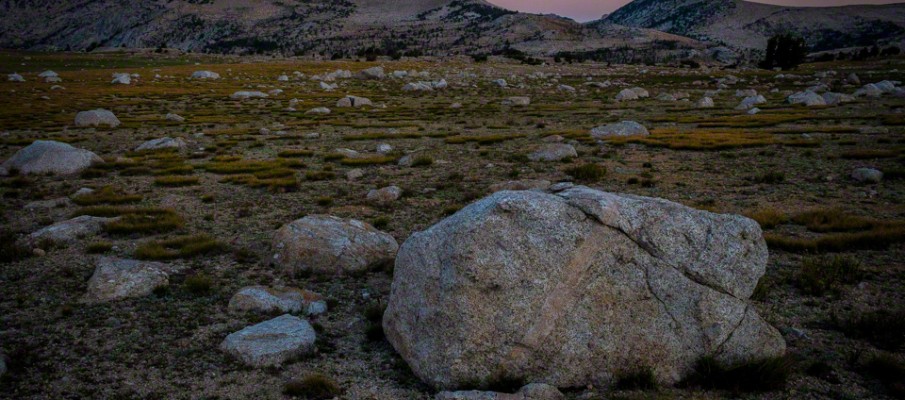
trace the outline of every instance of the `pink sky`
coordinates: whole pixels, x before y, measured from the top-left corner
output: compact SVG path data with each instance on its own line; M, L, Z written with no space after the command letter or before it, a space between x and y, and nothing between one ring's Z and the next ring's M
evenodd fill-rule
M536 13L554 13L582 21L594 20L605 14L613 11L631 0L487 0L494 4L514 10ZM757 2L774 4L800 6L833 6L855 4L885 4L905 2L905 0L757 0Z

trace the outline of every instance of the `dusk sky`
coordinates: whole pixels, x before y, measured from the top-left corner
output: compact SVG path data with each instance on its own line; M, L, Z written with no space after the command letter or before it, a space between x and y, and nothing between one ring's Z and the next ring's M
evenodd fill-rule
M598 20L603 14L610 13L631 0L487 0L493 3L514 10L536 13L552 13L572 18L581 21ZM774 4L798 6L832 6L856 4L888 4L905 2L905 0L757 0L757 2Z

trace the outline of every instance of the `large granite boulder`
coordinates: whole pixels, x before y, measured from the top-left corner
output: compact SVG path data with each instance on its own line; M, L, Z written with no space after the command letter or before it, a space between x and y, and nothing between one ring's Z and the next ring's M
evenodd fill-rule
M312 215L297 220L280 228L275 235L273 245L276 252L274 262L291 271L336 274L367 271L371 267L392 262L398 249L398 244L392 236L378 230L369 224L353 219L342 219L334 216Z
M436 388L451 389L492 381L502 376L561 387L610 384L619 374L650 368L659 383L675 383L691 371L697 359L710 355L723 362L735 362L784 354L786 344L779 332L759 317L748 301L765 269L768 253L759 224L744 217L696 210L666 200L608 193L577 186L557 193L500 191L471 205L422 232L414 233L403 245L397 257L392 288L382 325L389 341L419 377Z
M0 171L10 171L15 170L22 174L41 174L70 175L78 173L96 163L103 163L102 159L94 153L88 150L76 148L66 143L42 140L37 140L28 146L19 150L9 159L0 166Z
M278 366L289 360L312 352L315 348L316 334L313 328L307 321L291 315L287 314L243 329L227 336L220 346L221 350L231 355L246 364L255 367Z

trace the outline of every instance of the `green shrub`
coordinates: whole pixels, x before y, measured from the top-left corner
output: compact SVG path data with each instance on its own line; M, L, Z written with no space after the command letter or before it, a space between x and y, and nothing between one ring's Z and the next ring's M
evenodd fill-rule
M796 286L806 294L820 296L828 292L838 292L843 285L859 282L863 275L860 262L855 258L848 256L834 256L832 257L807 257L803 259L795 279Z

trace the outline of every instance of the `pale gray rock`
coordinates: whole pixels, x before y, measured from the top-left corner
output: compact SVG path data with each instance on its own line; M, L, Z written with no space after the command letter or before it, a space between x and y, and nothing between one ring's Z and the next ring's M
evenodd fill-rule
M367 106L374 106L370 99L354 96L346 96L337 101L336 107L340 108L344 108L352 107L357 108Z
M755 89L738 89L740 90L736 90L735 95L737 97L755 97L759 94L758 93Z
M88 282L87 292L82 301L90 303L116 301L131 298L144 297L152 293L156 288L165 286L169 283L166 265L158 262L149 262L108 257L98 257L94 273Z
M399 199L402 195L402 189L397 186L389 186L379 189L374 189L369 191L366 198L371 202L383 205L389 204Z
M359 72L358 77L359 79L372 80L380 80L385 78L385 73L383 68L378 66L379 67L374 67L363 70Z
M787 98L787 102L790 104L801 104L809 107L814 106L822 106L826 105L826 100L825 102L824 97L814 92L814 91L807 90L805 91L799 92L792 95Z
M614 123L601 126L591 129L591 136L598 138L634 136L645 136L649 135L649 131L641 124L635 121L621 121L623 122Z
M90 216L84 215L68 220L56 223L40 229L30 234L25 238L27 243L34 246L46 244L57 245L64 245L71 244L81 239L95 235L103 230L104 225L115 220L115 218L107 218Z
M851 175L853 179L859 182L870 183L878 183L882 181L883 177L883 173L877 169L871 168L858 168L853 171Z
M661 199L614 194L577 186L555 194L532 191L498 192L469 206L424 231L412 234L399 251L383 326L388 339L417 376L435 388L446 389L491 380L501 370L511 377L563 387L606 386L620 373L649 367L659 383L671 385L687 375L700 357L709 356L728 363L784 354L786 344L778 331L762 320L748 300L765 270L768 253L759 225L748 218L693 209Z
M749 115L755 115L759 113L760 113L761 110L759 108L755 107L753 108L752 108L746 112Z
M852 73L846 78L846 82L853 85L860 85L861 81L859 77L856 73Z
M391 145L384 143L382 143L377 145L376 150L378 153L383 154L387 154L393 151L393 147Z
M327 91L332 91L338 88L338 84L332 84L321 81L319 84L322 90Z
M12 73L7 75L8 79L8 81L13 82L21 83L26 81L22 75L16 73Z
M318 315L324 313L327 308L326 302L319 294L306 290L295 288L273 288L262 286L250 286L240 289L231 299L228 306L229 310L242 312L249 311L263 313L279 312L284 313L299 313L303 312L308 315Z
M677 98L673 95L669 93L660 93L656 98L658 101L673 102L677 101Z
M25 210L33 211L36 210L47 210L67 207L72 205L72 201L66 197L44 200L34 201L27 203L24 207Z
M231 99L241 100L253 98L267 98L268 94L258 91L238 91L231 95Z
M638 98L647 98L650 96L648 91L646 89L639 87L634 87L629 89L630 90L635 93Z
M164 138L155 139L147 141L143 143L134 150L139 151L144 151L164 149L170 148L179 149L185 148L186 144L183 139L179 138L164 137Z
M0 165L0 169L7 171L17 170L21 174L39 174L70 175L78 173L96 163L103 163L102 159L93 152L83 149L76 148L68 144L54 141L37 140L28 146L19 150L10 158Z
M338 274L364 271L372 267L392 262L398 249L398 244L392 236L376 229L371 225L361 221L322 215L309 215L284 226L276 232L273 241L273 247L276 252L274 260L277 265L289 270L333 274Z
M165 115L165 119L168 121L177 122L184 122L185 118L179 115L173 113L169 113Z
M531 104L531 100L529 97L521 96L514 96L503 100L501 104L505 106L527 106Z
M863 86L862 88L855 91L854 96L857 97L869 97L873 98L880 97L884 92L876 85L871 83Z
M220 75L218 73L210 71L196 71L192 73L191 78L194 79L208 79L213 80L220 79Z
M624 89L619 92L615 98L616 101L627 101L638 100L639 98L636 92L630 89Z
M696 107L699 108L713 108L715 105L713 99L709 97L704 97L697 102L696 103Z
M576 89L573 87L568 85L562 84L561 83L558 87L558 90L561 91L565 92L574 93L576 92Z
M130 74L126 73L114 73L113 75L113 79L110 83L115 84L129 85L131 84L131 80L132 78Z
M755 95L757 96L752 96L744 98L736 108L736 110L748 110L755 107L758 104L763 104L767 102L766 98L762 95Z
M501 88L507 88L508 86L508 82L504 79L499 79L492 81L493 84Z
M283 74L283 75L278 76L277 81L280 82L288 82L289 80L289 79L288 75Z
M346 173L346 176L347 180L353 181L359 179L364 176L364 171L361 169L356 169L358 168L350 170Z
M837 105L852 102L856 99L852 96L847 94L831 92L825 92L822 96L826 105Z
M318 107L310 109L306 113L306 114L311 115L326 115L331 113L331 109L324 107Z
M528 158L532 161L558 161L569 158L574 158L579 157L576 150L571 144L551 143L542 146L537 150L528 155Z
M254 367L259 367L279 366L289 360L298 357L311 353L315 350L316 333L307 321L291 315L287 314L243 329L228 335L220 345L221 350L248 365Z
M111 111L104 109L98 109L94 110L78 112L73 123L78 127L85 127L92 126L96 127L101 125L105 125L112 128L118 127L121 123L115 115Z

